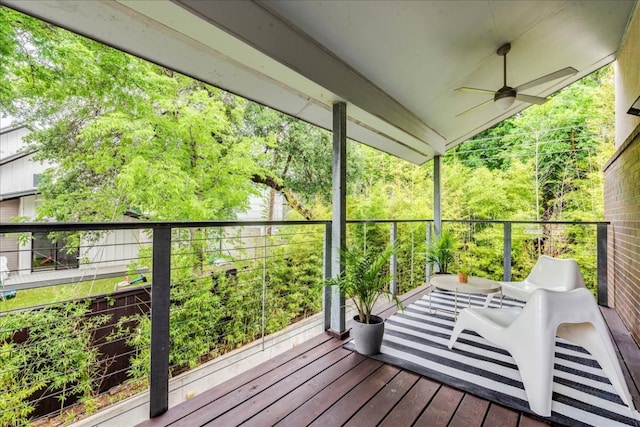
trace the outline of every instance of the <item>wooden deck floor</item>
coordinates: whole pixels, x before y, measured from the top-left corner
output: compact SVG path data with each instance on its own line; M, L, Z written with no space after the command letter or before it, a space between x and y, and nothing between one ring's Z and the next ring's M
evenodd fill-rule
M413 373L360 355L342 348L343 342L321 334L297 347L171 409L161 416L145 422L140 426L272 426L375 426L453 426L530 427L549 425L546 421L487 401ZM622 357L632 395L637 407L640 396L637 386L640 375L640 351L625 329L615 311L604 308L603 312ZM416 299L426 291L424 287L406 296L405 305ZM385 317L396 311L388 306L380 313Z

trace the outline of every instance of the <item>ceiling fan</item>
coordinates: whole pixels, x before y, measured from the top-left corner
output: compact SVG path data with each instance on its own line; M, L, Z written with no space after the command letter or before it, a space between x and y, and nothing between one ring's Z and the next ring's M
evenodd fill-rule
M578 71L572 67L567 67L556 71L523 84L514 88L507 85L507 64L506 57L511 48L510 43L506 43L499 48L496 53L504 58L504 72L503 87L495 91L483 89L464 87L457 88L456 91L489 94L493 95L493 100L501 109L506 110L513 104L515 100L539 105L546 102L549 98L523 94L520 92L538 85L543 84L556 79L576 74ZM493 101L490 99L457 115L457 117L477 109Z

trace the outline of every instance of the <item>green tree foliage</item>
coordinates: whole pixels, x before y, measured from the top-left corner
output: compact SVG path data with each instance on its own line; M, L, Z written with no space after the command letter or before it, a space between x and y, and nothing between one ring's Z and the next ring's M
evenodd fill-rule
M100 385L99 380L105 362L100 362L98 347L94 346L96 330L109 321L109 315L90 315L88 304L84 302L71 302L49 306L38 310L20 312L14 312L0 316L0 361L2 365L0 372L0 424L9 426L26 424L35 408L35 402L31 400L34 393L45 390L59 399L61 411L69 399L78 398L88 404L95 397ZM26 330L27 339L14 343L14 336Z
M316 214L306 205L314 203L316 199L325 204L330 204L332 195L332 159L333 143L331 133L290 116L250 102L245 111L243 133L248 137L259 137L264 141L263 154L258 160L262 168L260 174L254 177L255 182L262 183L282 193L290 206L307 219L313 219ZM362 167L364 160L362 150L359 144L348 140L347 173L347 185L351 188L363 178Z
M536 192L533 205L527 211L536 213L534 219L557 220L578 218L596 220L602 218L602 210L597 191L602 188L601 168L605 159L612 154L613 146L613 72L610 66L595 72L554 95L550 101L542 105L529 108L514 117L499 124L458 147L448 158L452 160L456 159L475 170L479 167L485 167L492 171L498 170L509 171L517 160L523 163L533 162L533 187Z
M239 210L246 208L247 197L253 190L250 179L259 169L255 159L255 141L238 136L246 102L217 89L92 41L49 26L40 27L33 31L34 24L24 28L18 25L31 19L3 9L4 13L15 18L16 33L20 34L18 55L9 69L14 96L8 112L19 120L40 129L29 136L30 148L38 151L37 158L58 165L45 173L39 187L43 198L37 217L64 220L113 220L131 209L152 219L178 220L230 218Z
M58 165L45 174L39 186L43 200L38 217L80 221L111 220L130 210L152 219L182 220L207 219L232 219L236 213L246 208L248 197L259 184L282 193L293 208L310 220L315 214L304 205L318 198L326 203L330 200L332 142L330 133L293 118L239 98L213 87L7 9L0 8L9 30L4 33L2 72L8 84L3 84L2 111L38 130L30 135L30 149L37 150L38 159ZM358 145L350 144L349 179L352 183L362 171Z

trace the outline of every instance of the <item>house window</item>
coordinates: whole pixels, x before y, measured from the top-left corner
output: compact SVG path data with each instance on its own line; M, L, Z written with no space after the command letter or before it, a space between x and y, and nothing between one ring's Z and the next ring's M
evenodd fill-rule
M48 237L48 233L33 233L32 250L32 270L65 269L78 267L78 261L79 251L77 248L69 253L69 249L65 247L65 240L64 238L54 242Z
M41 180L41 174L33 174L33 187L37 187L39 184Z

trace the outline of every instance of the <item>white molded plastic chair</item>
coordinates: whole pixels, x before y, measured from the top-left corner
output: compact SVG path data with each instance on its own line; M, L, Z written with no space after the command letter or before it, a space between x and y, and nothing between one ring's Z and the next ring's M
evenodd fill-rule
M559 291L566 291L579 288L585 288L584 281L577 263L574 259L562 259L541 255L537 261L532 270L524 281L512 282L499 282L502 286L502 294L526 302L534 291L541 288Z
M531 410L537 414L550 417L551 412L554 358L556 335L585 348L598 362L623 401L633 413L635 409L606 324L591 292L584 287L570 291L563 292L540 289L533 292L529 300L522 309L517 307L503 308L465 308L459 313L448 347L452 349L461 332L466 329L474 331L492 343L505 349L512 355L518 367Z

